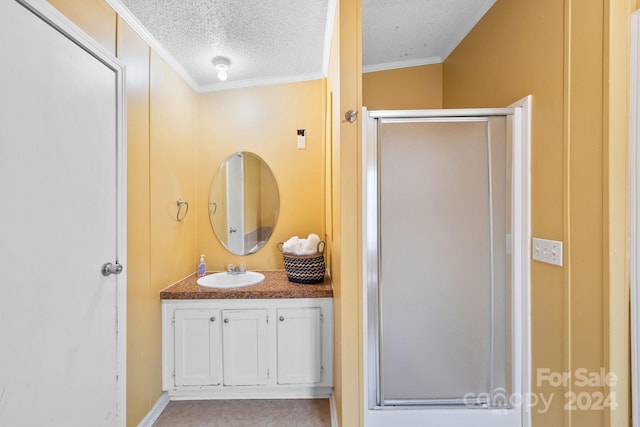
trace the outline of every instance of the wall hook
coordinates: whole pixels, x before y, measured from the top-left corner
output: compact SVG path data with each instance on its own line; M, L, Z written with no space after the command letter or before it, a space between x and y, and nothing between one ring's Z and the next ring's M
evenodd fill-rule
M177 208L176 220L181 223L185 218L188 212L189 208L189 203L179 198L177 201L178 210ZM183 213L181 212L184 211Z

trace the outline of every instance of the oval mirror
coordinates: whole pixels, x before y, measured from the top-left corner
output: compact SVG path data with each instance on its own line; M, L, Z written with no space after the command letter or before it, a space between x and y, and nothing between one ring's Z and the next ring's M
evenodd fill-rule
M279 194L277 185L274 175L263 159L251 152L237 152L230 156L221 163L212 180L209 196L209 217L211 225L215 234L223 246L232 253L239 255L248 255L256 252L267 242L276 224L279 210Z

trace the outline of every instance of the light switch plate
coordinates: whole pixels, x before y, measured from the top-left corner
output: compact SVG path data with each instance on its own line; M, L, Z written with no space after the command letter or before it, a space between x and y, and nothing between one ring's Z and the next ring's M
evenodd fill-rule
M539 261L559 266L563 266L563 242L559 241L536 238L533 238L532 247L532 259Z

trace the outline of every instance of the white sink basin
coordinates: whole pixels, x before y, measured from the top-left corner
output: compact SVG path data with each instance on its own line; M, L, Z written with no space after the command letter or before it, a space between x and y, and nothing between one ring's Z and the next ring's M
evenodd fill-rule
M197 279L197 284L204 287L215 288L229 289L253 286L262 282L265 278L264 274L252 271L247 271L246 273L238 274L229 274L225 272L216 273L204 276Z

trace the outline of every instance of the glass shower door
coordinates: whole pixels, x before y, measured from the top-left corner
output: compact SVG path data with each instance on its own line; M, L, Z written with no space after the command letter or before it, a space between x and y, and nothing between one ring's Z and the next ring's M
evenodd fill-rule
M509 322L507 274L508 198L509 155L506 142L506 117L501 117L462 118L381 119L378 126L379 252L379 405L496 406L496 389L508 396Z

